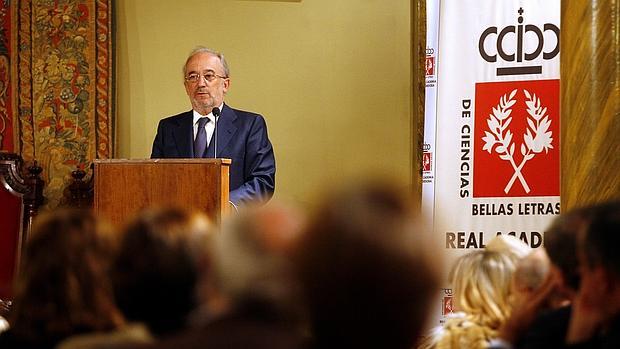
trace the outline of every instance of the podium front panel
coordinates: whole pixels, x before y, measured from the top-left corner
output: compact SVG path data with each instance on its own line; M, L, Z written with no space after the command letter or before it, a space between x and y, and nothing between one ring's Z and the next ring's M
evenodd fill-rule
M204 211L214 222L219 223L223 214L227 212L229 205L229 167L232 161L228 159L162 159L140 160L114 160L96 160L94 169L95 183L94 207L97 214L105 218L117 226L124 224L144 208L153 207L177 207L187 209Z

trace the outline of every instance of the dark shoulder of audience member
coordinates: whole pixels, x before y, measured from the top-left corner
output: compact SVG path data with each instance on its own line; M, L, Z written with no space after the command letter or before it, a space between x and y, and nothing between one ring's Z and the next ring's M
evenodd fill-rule
M188 314L197 306L195 289L198 278L196 261L205 241L199 238L207 233L194 230L192 214L180 209L168 208L154 208L143 212L124 230L119 253L111 272L117 304L127 319L133 322L141 322L147 325L154 335L161 336L175 332L185 326Z
M429 249L421 232L415 225L411 201L397 188L384 183L368 183L333 193L327 197L315 213L299 243L297 259L298 270L304 292L313 340L313 348L413 348L426 317L432 292L437 284L436 272L430 264L441 260L432 261L426 253Z
M15 289L15 297L9 320L11 328L0 336L0 347L4 349L9 348L52 348L61 340L75 334L116 329L123 323L122 317L115 306L107 276L115 248L114 234L97 220L91 212L78 210L60 210L38 217L26 247Z

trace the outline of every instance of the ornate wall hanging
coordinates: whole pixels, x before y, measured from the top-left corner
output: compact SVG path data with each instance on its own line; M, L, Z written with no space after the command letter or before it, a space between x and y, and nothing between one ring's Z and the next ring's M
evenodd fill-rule
M2 22L2 44L0 48L0 78L3 86L9 86L0 89L0 138L2 149L21 154L25 161L37 160L43 171L42 177L46 183L44 194L48 201L47 206L52 209L61 203L63 190L69 183L71 171L80 168L88 168L93 159L114 157L113 65L112 0L30 0L12 1L4 0L0 14ZM8 63L5 74L5 56Z

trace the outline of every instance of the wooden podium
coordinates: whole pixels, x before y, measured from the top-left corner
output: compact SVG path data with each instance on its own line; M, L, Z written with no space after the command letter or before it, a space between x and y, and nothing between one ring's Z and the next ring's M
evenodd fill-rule
M138 212L144 208L156 206L171 206L189 209L197 209L205 212L218 225L222 217L229 209L229 168L231 163L231 159L156 159L142 160L108 159L108 160L94 160L94 208L96 213L105 218L118 227L134 217Z

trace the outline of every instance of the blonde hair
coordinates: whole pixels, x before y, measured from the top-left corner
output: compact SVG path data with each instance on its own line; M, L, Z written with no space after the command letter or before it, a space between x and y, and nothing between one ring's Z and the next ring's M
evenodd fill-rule
M515 236L511 235L501 234L503 235L498 235L491 239L487 245L485 250L503 253L508 255L515 263L519 260L524 258L531 253L532 249L524 242Z
M454 291L454 300L459 309L477 319L477 322L492 328L498 328L506 319L510 312L509 300L512 275L516 267L514 261L504 253L491 251L475 251L460 257L451 272L450 277Z
M439 349L448 348L487 348L490 340L497 337L499 328L506 320L512 311L510 302L511 286L511 280L515 267L515 261L506 253L484 250L479 250L468 253L458 258L451 270L449 276L454 292L454 301L456 306L462 313L448 319L440 333L430 345L426 342L425 346Z

